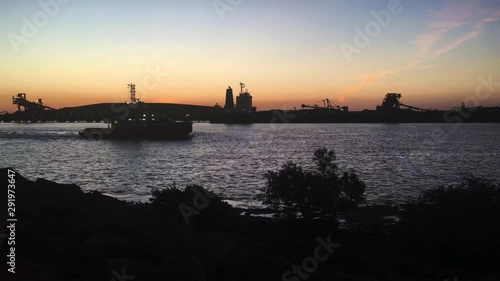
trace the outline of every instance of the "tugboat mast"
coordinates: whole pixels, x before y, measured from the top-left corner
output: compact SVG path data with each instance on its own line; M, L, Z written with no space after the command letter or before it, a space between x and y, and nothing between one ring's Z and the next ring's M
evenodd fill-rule
M241 89L240 94L243 94L243 89L245 88L245 84L242 82L240 82L240 87Z
M137 102L136 95L136 91L135 87L136 85L132 83L130 83L129 85L128 83L128 88L130 88L130 92L131 96L130 97L131 103L135 103Z

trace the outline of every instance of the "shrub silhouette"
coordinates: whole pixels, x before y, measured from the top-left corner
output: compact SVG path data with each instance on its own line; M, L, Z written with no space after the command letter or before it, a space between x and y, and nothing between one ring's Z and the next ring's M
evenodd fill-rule
M338 212L346 211L357 206L364 201L364 197L365 185L354 172L345 172L339 175L338 166L335 162L336 158L334 151L324 148L315 150L313 160L316 165L316 170L306 170L297 164L290 161L283 165L279 171L268 171L265 175L266 185L261 191L260 199L275 212L277 216L296 218L298 212L305 219L311 219L315 217L331 217L335 218Z
M500 235L500 185L492 181L476 177L466 177L458 184L441 186L422 192L417 200L406 206L399 226L404 232L423 240L434 241L451 250L453 259L462 259L466 257L474 257L475 262L480 262L481 258L491 259L491 254L498 253L500 246L498 239Z
M179 189L176 185L172 185L164 189L152 189L152 197L150 200L151 205L159 209L164 212L182 217L182 214L179 207L183 204L198 211L198 214L190 216L190 220L196 221L198 225L212 224L217 224L232 213L232 206L226 202L222 198L198 185L187 185L184 190ZM199 210L194 201L202 195L208 204ZM200 204L204 204L201 200Z

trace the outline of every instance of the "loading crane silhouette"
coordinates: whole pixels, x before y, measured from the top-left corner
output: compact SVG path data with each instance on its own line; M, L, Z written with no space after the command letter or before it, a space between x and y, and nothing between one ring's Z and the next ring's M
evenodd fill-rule
M314 104L310 105L304 104L301 105L302 108L323 109L332 109L339 110L348 111L348 107L346 106L340 106L334 103L329 99L328 98L317 102ZM316 104L317 103L318 103L321 102L323 103L323 107L320 106Z
M376 110L378 111L387 112L403 110L411 110L424 112L433 111L429 109L424 109L417 107L404 104L400 102L400 100L402 96L400 93L388 93L385 97L381 105L377 105Z
M34 102L27 100L27 95L24 93L18 93L16 97L12 96L13 104L18 106L18 112L21 112L21 107L23 107L24 111L38 111L53 110L57 110L44 104L42 99L38 99L38 101Z

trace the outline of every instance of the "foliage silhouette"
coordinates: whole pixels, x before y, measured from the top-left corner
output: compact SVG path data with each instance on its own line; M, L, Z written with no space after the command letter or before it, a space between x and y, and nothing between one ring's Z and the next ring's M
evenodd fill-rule
M265 205L269 206L278 216L290 218L296 218L299 212L303 219L309 220L316 217L330 217L335 219L337 214L351 209L356 207L364 201L364 193L366 186L358 177L354 172L343 172L340 176L334 151L323 148L315 150L313 160L316 165L316 170L311 169L307 170L295 163L290 161L283 165L279 171L269 171L265 174L266 186L261 189L262 193L259 197Z
M183 203L187 207L196 209L197 214L189 216L191 221L196 221L197 225L218 224L225 218L231 214L233 210L231 205L214 193L205 189L201 186L197 185L187 185L183 191L175 185L171 185L165 189L152 189L152 198L149 199L152 206L160 209L164 212L182 217L180 207ZM203 205L203 208L197 208L195 201L200 200L200 196L202 199L197 203ZM204 207L204 202L208 203Z
M499 258L500 244L498 240L500 236L500 184L489 180L472 176L463 178L460 183L442 186L422 192L417 200L406 206L399 227L405 233L421 240L434 241L438 243L450 252L450 259L461 260L468 256L467 263L482 263L481 261L491 260L493 254ZM482 266L487 266L483 263Z

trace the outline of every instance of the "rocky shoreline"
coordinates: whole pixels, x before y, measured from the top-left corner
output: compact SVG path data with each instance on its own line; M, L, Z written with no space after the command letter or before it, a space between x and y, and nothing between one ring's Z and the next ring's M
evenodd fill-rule
M380 206L361 208L356 212L345 217L349 228L339 228L337 222L326 220L316 220L309 222L294 220L277 220L240 214L243 210L236 210L234 215L209 224L197 220L195 224L186 224L179 216L161 212L150 204L134 204L121 201L95 192L85 193L76 185L59 184L43 179L30 181L16 173L15 180L16 216L15 275L7 271L9 249L7 234L2 235L0 280L44 281L75 280L135 280L207 280L294 280L360 280L415 280L500 280L500 275L491 269L500 261L494 260L478 265L465 260L450 260L449 255L432 241L422 241L393 229L385 218L398 214L398 208ZM4 216L0 223L1 230L7 229L8 192L4 192L0 204ZM7 169L0 169L0 174L6 179Z

